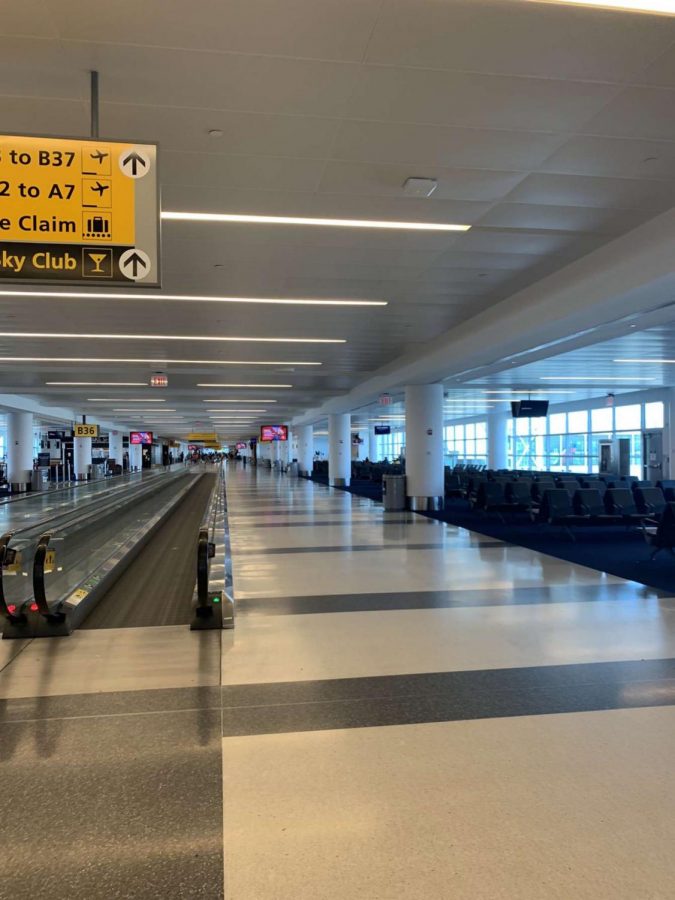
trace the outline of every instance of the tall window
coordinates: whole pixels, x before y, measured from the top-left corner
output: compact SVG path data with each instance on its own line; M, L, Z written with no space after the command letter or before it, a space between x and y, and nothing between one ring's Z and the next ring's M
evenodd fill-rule
M388 435L378 435L376 439L377 459L381 461L386 458L391 461L400 456L405 445L405 431L393 431Z
M546 418L510 419L507 424L507 451L509 468L579 473L599 471L600 442L620 438L628 438L630 442L630 473L638 477L642 476L642 428L662 428L664 423L664 404L660 402L647 403L552 414Z
M446 462L451 465L464 462L487 465L487 422L482 422L445 426L444 431L444 437Z

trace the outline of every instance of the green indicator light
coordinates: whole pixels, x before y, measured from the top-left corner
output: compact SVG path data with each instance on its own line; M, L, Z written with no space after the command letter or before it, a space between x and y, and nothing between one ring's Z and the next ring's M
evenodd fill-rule
M218 597L214 597L213 600L214 603L220 603L220 597L216 596Z

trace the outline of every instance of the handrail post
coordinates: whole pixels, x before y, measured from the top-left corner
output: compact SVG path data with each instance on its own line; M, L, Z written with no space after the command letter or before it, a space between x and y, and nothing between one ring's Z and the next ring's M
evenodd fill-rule
M11 612L7 603L4 588L4 579L3 572L5 565L7 555L8 545L13 535L12 531L3 535L0 539L0 613L5 616L11 619L16 619L20 618Z
M40 537L34 558L33 567L33 585L34 601L41 615L48 617L50 613L44 581L45 569L45 563L48 545L51 538L51 533L47 532Z

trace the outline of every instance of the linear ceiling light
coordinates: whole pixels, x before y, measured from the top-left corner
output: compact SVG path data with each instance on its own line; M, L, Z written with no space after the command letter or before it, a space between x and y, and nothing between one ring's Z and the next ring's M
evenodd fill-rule
M118 402L147 403L163 403L167 402L166 399L134 398L87 398L87 402L103 402L107 403Z
M249 304L265 304L278 305L367 307L388 305L388 301L380 300L297 298L270 298L164 294L158 293L117 293L58 291L30 291L0 290L0 297L23 297L36 298L81 299L132 300L136 302L140 299L159 301Z
M612 381L627 382L644 381L651 382L657 379L650 377L635 377L628 375L623 376L552 376L542 377L542 380L579 381L583 382L590 381L608 382Z
M346 339L310 338L245 337L217 336L156 335L128 334L61 333L45 332L0 332L0 337L34 339L87 339L110 340L147 340L190 341L237 342L276 343L312 343L325 344L346 343Z
M369 228L376 229L457 232L465 232L471 229L470 225L450 223L414 222L328 218L281 216L247 215L236 214L163 211L161 215L162 219L214 223L243 223L281 225L295 225L325 227Z
M157 412L157 410L152 408L145 409L131 408L124 407L122 408L113 408L113 412L132 412L134 413ZM176 412L176 409L163 409L162 412L172 413Z
M531 390L485 390L481 392L484 394L507 394L511 395L516 394L552 394L563 394L576 393L576 390L572 389L552 389L554 390L536 388Z
M256 403L275 403L278 401L274 399L256 399L245 397L246 398L230 399L221 399L211 398L203 399L202 402L211 404L212 403L216 404L237 403L245 402Z
M634 359L614 359L613 362L625 364L626 363L653 364L675 364L675 359L659 358L636 358Z
M237 366L246 365L287 367L302 366L322 366L322 362L255 360L199 360L177 359L99 358L53 357L14 357L4 356L0 358L0 362L40 362L73 363L77 362L88 363L117 363L150 365L155 364L213 365L232 365Z
M675 15L675 0L528 0L528 2L541 2L573 5L578 6L597 7L612 10L627 11L668 15Z
M47 381L45 385L74 386L141 386L146 387L148 386L147 382L102 382L84 381L80 382L76 381Z
M248 408L236 409L216 408L206 410L207 413L220 413L226 415L235 415L241 413L265 413L267 412L266 408Z
M232 383L197 383L197 387L216 388L220 388L224 387L229 388L261 388L265 389L274 388L291 388L294 386L290 384L254 384Z

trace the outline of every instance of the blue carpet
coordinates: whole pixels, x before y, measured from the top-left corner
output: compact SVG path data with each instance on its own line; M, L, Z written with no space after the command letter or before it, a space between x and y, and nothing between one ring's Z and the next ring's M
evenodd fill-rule
M495 517L471 510L466 501L447 499L444 510L424 514L431 518L443 521L507 542L545 553L551 556L649 586L675 597L675 558L665 551L658 555L654 561L649 560L651 550L647 545L641 532L619 528L574 528L575 543L557 527L534 524L520 520L501 522Z

